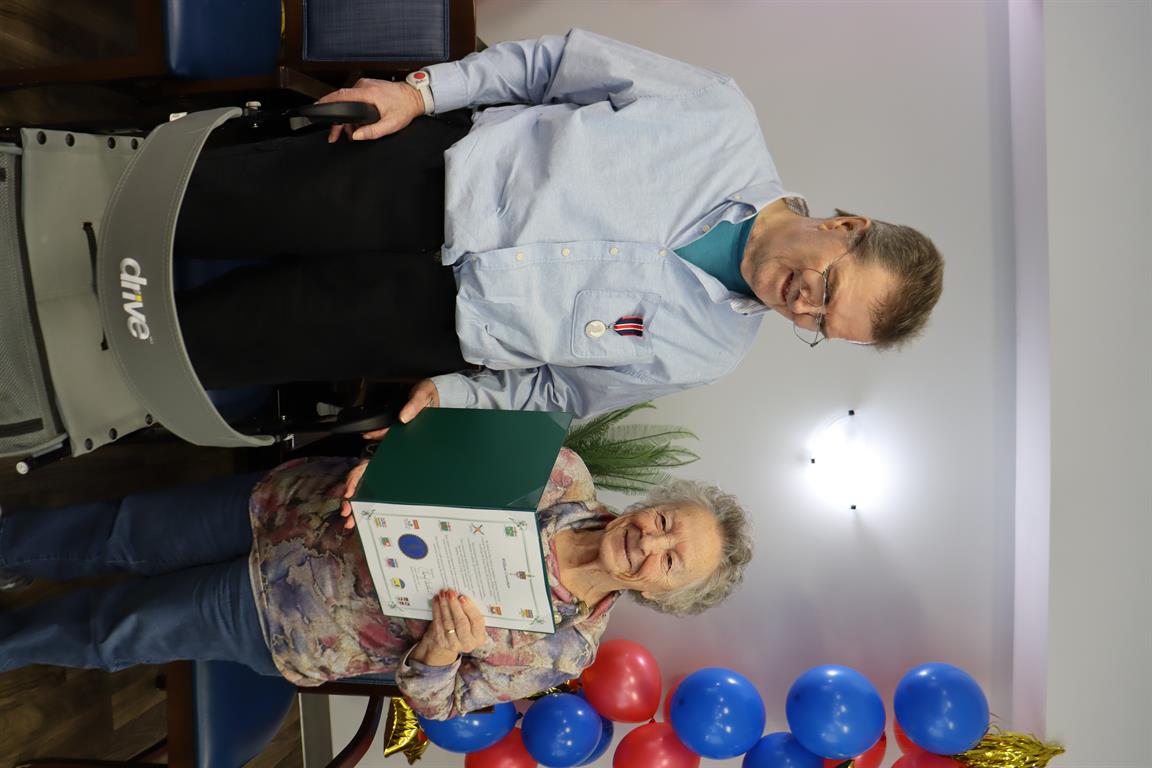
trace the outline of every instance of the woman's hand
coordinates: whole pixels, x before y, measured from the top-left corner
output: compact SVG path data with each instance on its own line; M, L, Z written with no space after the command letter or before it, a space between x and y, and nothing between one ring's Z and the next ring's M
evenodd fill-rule
M349 473L346 480L340 512L341 516L345 518L344 528L349 530L355 527L355 519L353 515L350 500L355 494L358 485L362 478L368 464L368 460L366 459L359 462Z
M417 90L408 84L362 78L351 88L340 89L321 98L317 103L324 103L353 101L371 104L379 111L380 119L375 123L357 126L341 124L331 126L328 138L329 143L337 142L342 131L352 140L366 140L377 139L403 129L416 117L424 114L424 99Z
M428 378L417 383L410 392L408 401L400 411L399 420L403 423L409 422L426 407L439 407L438 391L434 383ZM346 480L343 499L340 511L341 516L347 518L343 526L347 529L351 529L356 525L349 500L353 497L369 461L364 460L351 470ZM362 437L367 440L378 441L386 435L388 428L363 433Z
M433 618L421 639L413 650L410 657L429 666L444 666L454 663L460 655L470 653L487 642L484 619L479 610L469 598L452 590L442 590L433 598L432 605Z

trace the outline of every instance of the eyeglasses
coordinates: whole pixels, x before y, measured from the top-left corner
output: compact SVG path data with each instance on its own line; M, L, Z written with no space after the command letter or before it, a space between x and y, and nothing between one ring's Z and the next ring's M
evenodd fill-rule
M811 348L818 345L827 338L824 328L825 320L824 312L815 316L816 322L816 329L803 328L794 321L793 328L795 336ZM821 272L809 268L802 271L814 271L820 276L822 289L819 303L815 303L801 294L801 300L814 309L821 309L827 304L829 291L828 284L828 276L831 269L848 254L846 252L835 259Z

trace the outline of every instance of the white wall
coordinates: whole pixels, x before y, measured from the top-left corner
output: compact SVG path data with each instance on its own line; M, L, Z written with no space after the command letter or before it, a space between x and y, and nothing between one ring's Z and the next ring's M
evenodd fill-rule
M1149 240L1144 225L1152 205L1152 108L1149 103L1152 56L1147 43L1152 27L1152 3L1113 1L1090 3L1049 2L1045 7L1047 99L1049 232L1051 265L1052 461L1051 580L1047 709L1049 734L1076 750L1067 764L1083 768L1132 768L1149 765L1147 704L1152 685L1152 561L1147 550L1152 537L1152 403L1152 350L1147 329L1152 273Z
M948 261L945 296L924 339L897 355L832 344L809 351L780 319L767 319L758 348L735 374L720 383L661 401L655 418L697 430L702 458L689 475L713 480L739 495L756 516L758 550L745 587L726 605L694 620L656 617L630 604L618 608L609 633L646 643L663 665L667 679L707 664L733 667L755 680L768 705L769 730L784 728L783 701L791 680L810 665L835 661L856 667L877 682L888 703L898 677L914 663L941 659L967 668L985 686L995 713L1011 716L1015 390L1014 289L1007 4L1003 2L678 2L674 0L480 0L480 35L489 43L584 26L696 64L732 73L756 106L786 187L807 195L815 213L830 214L834 205L919 227L934 238ZM853 406L890 470L887 493L855 515L822 502L806 481L804 446L816 427ZM333 740L344 743L360 715L339 701L333 708ZM431 751L422 766L462 765L461 758ZM375 747L362 765L386 765Z

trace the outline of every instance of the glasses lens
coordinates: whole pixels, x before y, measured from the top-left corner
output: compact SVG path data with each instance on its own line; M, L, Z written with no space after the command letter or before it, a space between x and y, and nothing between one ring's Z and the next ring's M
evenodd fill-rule
M794 320L793 328L795 335L802 341L811 347L815 346L825 339L822 329L822 318L810 315L805 315L802 320L804 326ZM823 307L827 299L827 270L818 274L820 278L815 287L819 288L819 292L808 297L804 301L814 308L818 309Z
M826 302L828 292L827 271L819 273L819 279L815 286L819 292L812 295L809 300L810 305L816 308L822 308Z

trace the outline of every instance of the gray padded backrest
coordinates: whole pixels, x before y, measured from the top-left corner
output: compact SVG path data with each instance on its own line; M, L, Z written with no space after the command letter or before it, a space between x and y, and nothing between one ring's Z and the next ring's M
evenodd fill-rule
M25 129L21 130L21 218L36 320L51 381L52 397L73 455L85 453L149 425L151 417L127 382L114 355L106 347L95 286L93 240L101 230L108 201L140 145L138 139L47 130Z
M215 127L242 113L236 107L194 113L154 129L137 153L109 201L98 252L97 277L103 323L109 343L134 389L155 419L179 437L195 444L230 447L260 446L273 443L273 437L241 435L223 420L200 384L188 356L179 329L173 288L172 251L178 213L193 167L207 137Z

